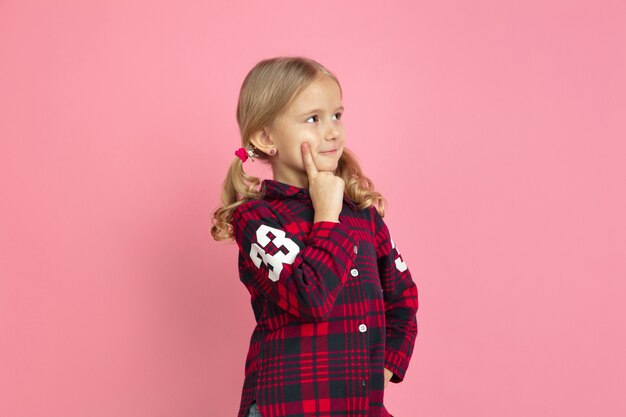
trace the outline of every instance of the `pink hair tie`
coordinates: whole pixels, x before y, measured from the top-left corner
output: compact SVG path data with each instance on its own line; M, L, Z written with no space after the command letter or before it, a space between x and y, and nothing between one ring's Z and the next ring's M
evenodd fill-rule
M235 151L235 155L237 156L244 162L248 159L248 155L245 149L245 148L242 147Z
M241 159L243 164L249 157L252 161L254 161L254 157L258 157L253 146L254 145L248 145L247 149L242 147L235 151L235 155Z

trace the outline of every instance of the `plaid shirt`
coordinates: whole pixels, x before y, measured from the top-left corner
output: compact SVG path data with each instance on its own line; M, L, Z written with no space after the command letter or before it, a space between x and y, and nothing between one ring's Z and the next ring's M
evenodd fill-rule
M257 324L252 334L245 366L245 377L238 417L244 417L251 402L255 399L262 417L390 416L383 404L385 367L394 372L390 382L398 383L403 380L411 358L417 333L416 313L418 308L417 288L383 220L374 206L360 211L346 193L338 223L325 221L313 223L314 210L308 189L266 179L261 185L265 198L244 202L233 213L232 221L235 239L239 248L238 262L240 279L250 293L252 307Z

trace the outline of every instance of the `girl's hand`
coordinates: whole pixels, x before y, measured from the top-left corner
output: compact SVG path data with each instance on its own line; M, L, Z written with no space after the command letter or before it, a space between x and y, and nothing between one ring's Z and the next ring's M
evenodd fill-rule
M339 215L343 206L343 197L345 185L343 178L336 176L333 172L325 171L318 171L311 154L309 145L306 141L301 147L304 166L307 172L309 193L311 198L315 213L314 217L314 222L323 221L339 222Z
M388 384L389 381L393 375L393 372L389 370L386 368L384 368L385 379L384 386L386 388Z

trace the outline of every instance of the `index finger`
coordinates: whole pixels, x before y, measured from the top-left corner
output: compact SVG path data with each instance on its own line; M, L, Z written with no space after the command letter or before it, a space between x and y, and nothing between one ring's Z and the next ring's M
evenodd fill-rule
M310 146L306 141L301 147L304 165L306 171L309 178L311 178L317 175L318 171L312 157L310 150Z

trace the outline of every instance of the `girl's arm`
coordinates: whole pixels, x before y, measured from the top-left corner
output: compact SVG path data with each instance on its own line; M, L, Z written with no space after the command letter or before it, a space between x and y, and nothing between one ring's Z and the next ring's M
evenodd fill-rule
M372 208L376 230L376 242L379 273L384 294L386 323L385 367L393 372L390 382L398 383L403 380L411 358L417 333L417 324L416 315L418 308L418 293L416 285L407 266L402 259L386 225L374 206Z
M306 321L323 321L327 319L332 309L337 296L343 287L356 256L354 248L356 240L349 228L345 224L326 221L313 222L306 244L281 225L273 211L261 200L254 200L238 207L233 213L232 221L234 236L240 250L240 274L244 283L249 282L259 291L268 297L282 309Z

